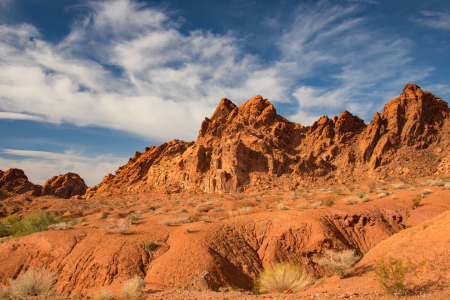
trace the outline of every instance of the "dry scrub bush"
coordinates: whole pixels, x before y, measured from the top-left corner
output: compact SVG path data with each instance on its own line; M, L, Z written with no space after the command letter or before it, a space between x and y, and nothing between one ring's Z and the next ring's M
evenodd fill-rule
M320 201L314 202L314 200L311 204L311 207L315 209L323 204L322 201Z
M297 206L298 209L306 209L307 207L307 203L306 202Z
M238 215L238 212L236 211L229 210L231 211L228 212L230 217L234 217Z
M225 211L225 208L221 206L217 206L219 207L215 207L210 210L210 212L220 212Z
M131 229L131 225L123 220L122 218L119 222L120 223L112 224L108 224L110 225L100 227L100 229L104 231L109 234L110 233L118 233L123 234L127 232L127 231Z
M355 254L355 250L344 250L337 252L327 249L325 249L323 257L313 259L314 262L328 269L334 273L334 274L339 275L342 279L346 271L356 264L361 258L361 256Z
M66 222L63 222L54 224L48 226L48 230L63 230L70 229L74 228L68 223Z
M41 269L37 271L33 269L29 269L27 272L20 275L15 280L11 279L8 279L10 285L2 287L0 291L0 298L23 298L33 294L46 297L50 294L50 290L54 284L54 280L55 274L49 272L44 269Z
M423 195L427 195L432 194L432 191L429 189L424 189L421 194Z
M139 221L141 214L141 212L133 212L135 213L130 213L127 218L128 218L128 219L131 224L135 224Z
M239 210L242 215L246 215L250 213L251 209L251 207L249 206L243 206L245 207L240 207Z
M385 197L389 194L385 193L379 193L377 196L378 199L380 199Z
M348 205L354 205L358 203L359 201L359 199L358 198L353 196L349 196L344 199L345 204Z
M390 185L393 187L391 188L396 189L405 189L409 187L403 183L395 183Z
M107 290L102 290L92 295L91 300L113 300L113 297L111 291Z
M203 270L202 272L198 271L198 275L197 278L194 283L194 290L197 291L204 291L209 289L208 284L206 280L206 276L208 275L208 271L207 270Z
M386 262L384 257L381 257L376 263L375 272L376 278L380 284L381 288L383 288L387 294L399 294L403 295L408 294L414 284L414 280L420 272L422 268L425 265L426 259L418 264L413 264L408 256L406 264L401 260L396 260L391 256Z
M294 293L304 290L311 286L314 280L299 264L278 263L269 268L264 269L259 276L254 289L256 293L281 293L288 290Z
M444 186L445 184L445 182L441 180L428 180L426 183L427 186Z
M445 191L446 190L450 190L450 183L446 183L444 186Z
M154 241L149 241L145 244L145 248L149 250L149 251L153 251L156 250L158 246L156 242Z
M162 225L171 226L169 225L179 224L183 224L190 223L194 222L188 217L181 217L179 218L169 219L165 219L158 222L158 224Z
M125 283L123 288L121 292L122 296L122 299L133 300L139 299L142 294L142 290L146 287L146 282L140 277L136 275L136 276Z
M286 205L284 204L286 203L280 203L277 205L277 209L280 210L292 210L292 208Z

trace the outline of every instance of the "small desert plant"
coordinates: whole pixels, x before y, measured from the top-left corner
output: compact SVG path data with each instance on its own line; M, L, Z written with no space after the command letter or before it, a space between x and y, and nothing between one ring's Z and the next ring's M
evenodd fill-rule
M345 204L348 205L354 205L358 203L358 198L357 198L353 196L348 196L350 197L346 197L344 200Z
M450 190L450 183L446 183L444 186L445 191L446 190Z
M375 271L376 278L382 288L385 290L387 294L407 294L412 286L414 285L414 280L420 272L422 267L426 264L426 259L418 264L414 264L408 256L407 260L405 264L402 260L396 260L391 256L386 262L384 257L382 257L376 262Z
M363 191L359 191L354 194L360 198L364 198L367 194L367 193Z
M428 180L426 183L427 186L444 186L445 184L445 182L441 180Z
M382 192L384 193L379 193L377 196L378 199L380 199L385 197L389 194Z
M96 293L92 295L91 299L94 300L113 300L113 297L111 291L107 290L101 290Z
M128 218L128 219L131 224L135 224L139 221L141 214L140 212L133 212L135 213L130 213L127 218Z
M239 210L242 215L246 215L250 213L251 209L251 207L249 206L243 206L245 207L240 207Z
M203 215L205 216L201 216L197 219L200 221L206 222L211 221L211 217L209 216Z
M369 202L370 200L369 195L365 194L360 201L361 202Z
M423 195L427 195L432 194L432 191L429 189L424 189L421 194Z
M225 211L225 208L221 206L217 206L219 207L215 207L210 210L210 212L220 212Z
M207 270L203 270L202 272L198 271L198 275L197 278L194 283L194 290L199 291L203 291L209 289L208 284L206 280L206 276L208 275L208 271Z
M146 282L140 277L136 275L136 276L131 279L125 283L123 288L121 292L122 296L122 299L133 300L139 299L142 293L142 291L145 287L146 286Z
M412 199L413 203L413 209L414 209L420 206L421 204L420 205L422 198L422 197L420 194L418 195Z
M281 293L288 290L292 291L294 293L304 290L311 286L314 280L299 264L278 263L270 267L264 269L259 276L254 289L256 293Z
M3 298L23 298L33 294L46 297L50 294L50 290L54 284L54 280L55 274L49 272L44 269L41 269L37 271L33 269L29 269L27 272L20 275L14 280L9 278L9 285L2 288L0 293Z
M10 226L7 225L1 222L0 223L0 238L2 237L6 237L12 235L12 231L10 227Z
M307 203L306 202L297 206L298 209L306 209L307 207Z
M361 256L355 254L355 250L344 250L337 252L329 249L325 249L323 257L313 259L314 262L328 269L337 275L343 278L346 271L356 264L361 258Z
M157 249L158 245L155 241L149 241L145 244L145 248L149 250L150 251L155 251Z
M131 229L131 225L127 222L126 222L122 219L117 223L113 224L109 224L109 225L99 228L107 233L114 233L114 232L122 234L126 233L127 231Z
M311 204L311 207L315 209L323 204L322 201L320 201L314 202L314 200Z
M238 215L238 212L236 211L231 210L228 212L230 217L234 217Z
M328 206L330 207L334 205L336 203L331 199L326 199L325 201L324 199L323 205Z
M286 203L280 203L277 205L277 209L280 210L292 210L292 208L286 205L284 204Z
M391 188L396 189L405 189L409 187L403 183L395 183L390 185L393 187Z
M73 228L69 223L65 222L59 222L61 223L52 224L48 226L48 230L64 230Z

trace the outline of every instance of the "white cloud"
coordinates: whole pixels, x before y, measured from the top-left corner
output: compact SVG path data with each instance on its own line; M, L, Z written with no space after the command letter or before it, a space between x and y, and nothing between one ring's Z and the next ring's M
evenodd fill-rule
M68 172L76 172L83 178L88 186L92 186L98 184L107 173L114 173L118 166L125 164L129 158L115 157L111 155L102 155L93 157L89 157L85 155L71 151L67 151L63 153L48 152L42 151L34 151L11 149L0 149L0 153L5 155L27 157L23 159L8 159L0 156L0 165L6 170L10 168L19 168L23 170L31 182L42 185L49 179L58 174L64 174Z
M0 119L22 120L43 121L42 117L30 115L26 114L16 113L4 112L0 112Z
M231 33L222 35L200 30L185 34L179 29L182 25L171 20L165 13L131 0L91 1L90 13L74 23L68 36L57 44L46 42L34 26L26 24L18 26L0 25L0 110L11 113L38 116L44 121L54 123L68 122L79 126L94 125L125 131L155 140L164 141L175 138L195 140L202 118L211 115L221 98L226 97L238 103L260 94L274 102L298 101L299 109L291 114L292 120L302 122L306 114L315 115L320 108L324 114L339 114L341 109L358 108L364 114L374 101L385 101L384 95L366 93L376 87L380 87L388 94L408 82L426 77L430 69L420 70L407 67L411 60L409 56L410 41L373 28L361 14L362 8L357 4L338 5L329 1L320 1L311 5L302 4L295 12L296 18L278 39L276 44L281 54L278 60L263 64L253 54L243 52L242 41Z
M417 23L433 28L437 29L446 30L450 30L450 13L433 11L422 11L419 13L423 16L415 19Z

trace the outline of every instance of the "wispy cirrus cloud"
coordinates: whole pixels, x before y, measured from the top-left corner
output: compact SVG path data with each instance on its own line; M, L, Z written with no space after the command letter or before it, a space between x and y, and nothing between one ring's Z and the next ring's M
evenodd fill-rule
M91 157L84 154L69 150L62 153L43 151L36 151L13 149L0 149L0 164L5 170L11 168L18 168L23 169L31 182L43 185L45 181L56 175L76 171L85 181L88 186L92 186L99 183L102 177L108 173L114 173L118 165L125 164L128 158L115 157L111 155L99 155Z
M259 93L274 102L295 101L300 108L289 116L294 121L309 125L312 118L304 119L305 115L315 116L320 108L324 114L338 114L342 109L357 108L356 113L365 113L394 90L398 90L397 84L426 77L430 69L415 70L407 66L411 63L409 49L412 43L409 39L391 35L371 25L369 15L362 16L363 7L357 3L343 4L327 1L299 5L292 23L287 25L281 36L273 38L280 53L278 58L262 62L255 54L243 52L242 40L232 33L222 35L200 30L182 33L180 24L161 11L132 0L116 0L90 3L89 14L73 23L70 34L58 43L47 42L32 25L0 25L0 109L11 113L40 116L43 121L54 123L68 122L79 126L94 125L128 132L147 138L160 141L174 138L195 139L201 120L212 113L221 97L227 97L239 103ZM373 91L382 86L386 94L380 95Z
M444 30L450 30L450 13L445 12L431 11L425 10L420 12L421 17L415 19L418 24L424 25L432 28Z
M42 121L43 121L43 117L42 119L41 117L27 114L18 113L4 112L0 112L0 119L20 120Z

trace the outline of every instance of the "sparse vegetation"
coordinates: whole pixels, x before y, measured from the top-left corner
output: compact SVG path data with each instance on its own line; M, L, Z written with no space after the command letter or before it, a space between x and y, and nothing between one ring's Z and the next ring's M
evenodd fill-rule
M124 219L121 219L118 223L114 223L110 224L101 227L99 228L107 233L118 233L123 234L130 230L131 228L131 224L127 222L126 223Z
M380 285L385 291L388 294L399 294L404 295L408 293L414 284L414 280L420 272L423 266L426 264L426 259L418 264L414 264L408 256L406 263L401 260L397 260L390 256L387 262L383 256L376 262L375 272L376 278Z
M445 184L445 182L441 180L428 180L426 183L427 186L444 186Z
M377 196L378 199L384 198L384 197L388 196L388 194L383 192L384 193L379 193Z
M346 197L344 200L344 201L346 205L354 205L358 203L358 198L353 196L348 196L350 197Z
M339 275L342 279L346 271L356 264L362 257L355 254L355 250L343 250L338 252L328 249L326 249L323 254L323 256L319 258L313 259L314 262L328 269L334 273L334 274Z
M225 208L221 206L217 206L219 207L215 207L210 210L210 212L220 212L225 211Z
M199 291L203 291L208 290L209 287L207 282L206 279L207 274L208 276L208 272L207 270L200 271L198 271L198 275L197 278L194 283L194 290Z
M12 231L10 227L9 225L8 227L8 225L1 222L0 223L0 238L10 236L12 235Z
M280 210L292 210L292 208L286 205L284 204L286 203L280 203L277 205L277 209Z
M122 299L130 300L134 300L139 299L142 293L142 290L146 287L146 283L142 278L137 275L125 283L123 288L121 292L122 296Z
M306 209L307 207L307 203L306 202L297 206L298 209Z
M138 223L139 220L141 216L141 212L133 212L135 213L130 213L127 218L128 218L128 219L131 224L135 224Z
M413 203L413 209L414 209L420 206L421 204L422 197L420 193L419 195L418 195L412 199Z
M55 274L47 271L45 269L41 269L37 271L33 269L29 269L27 272L20 275L14 280L8 278L9 284L8 286L3 286L0 291L0 298L23 298L33 294L40 296L47 297L50 293L50 291L54 283Z
M170 219L165 219L158 222L158 224L163 225L169 226L171 225L180 224L184 224L194 222L188 217L182 217L178 218Z
M311 204L311 207L315 209L323 204L322 201L320 201L314 202L314 200Z
M444 186L445 191L446 190L450 190L450 183L446 183Z
M424 189L421 194L424 195L428 195L432 194L432 191L429 189Z
M254 289L255 293L280 293L289 290L295 293L307 289L314 281L312 277L298 264L278 263L271 267L265 268L259 276Z
M61 223L52 224L48 226L48 230L64 230L73 228L71 224L67 222L59 222Z
M242 215L248 215L251 211L251 207L249 206L243 206L245 207L240 207L239 210Z
M92 295L91 299L94 300L113 300L113 297L111 291L107 290L101 290L96 293Z
M326 199L323 201L323 205L328 206L330 207L334 205L335 203L333 199L328 199L330 198Z
M409 187L403 183L395 183L390 185L393 187L391 188L396 189L405 189Z
M145 248L149 250L150 251L155 251L157 249L158 245L156 242L157 241L149 241L145 244Z

